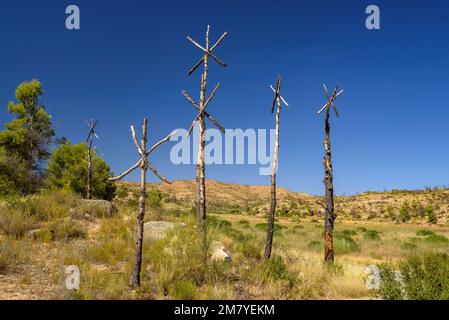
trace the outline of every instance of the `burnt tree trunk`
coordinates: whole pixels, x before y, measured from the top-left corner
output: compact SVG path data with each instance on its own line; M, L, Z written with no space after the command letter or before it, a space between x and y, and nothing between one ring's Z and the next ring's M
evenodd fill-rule
M324 254L324 258L326 262L333 262L334 260L333 236L334 222L336 217L334 211L334 199L333 176L331 156L330 134L329 115L329 109L327 107L325 117L325 133L324 146L325 150L324 163L325 178L324 176L325 192L325 221L324 244L325 253Z
M271 256L274 231L274 223L276 207L276 173L278 164L279 142L279 130L280 110L281 108L279 100L278 102L278 108L277 106L275 121L276 121L275 130L275 140L273 160L272 166L271 185L271 193L270 210L268 220L268 227L266 244L264 254L264 259L268 260Z
M92 199L92 147L93 139L92 134L89 138L88 150L87 155L87 191L86 198L88 199Z
M146 187L146 176L147 166L144 160L144 155L141 155L142 159L141 166L141 173L140 192L138 210L136 226L135 237L135 245L133 261L133 268L131 273L130 284L131 287L134 288L140 287L140 277L142 261L142 249L143 243L144 225L145 209ZM141 148L144 154L146 150L147 138L147 127L148 121L146 118L144 121L143 128L141 144Z

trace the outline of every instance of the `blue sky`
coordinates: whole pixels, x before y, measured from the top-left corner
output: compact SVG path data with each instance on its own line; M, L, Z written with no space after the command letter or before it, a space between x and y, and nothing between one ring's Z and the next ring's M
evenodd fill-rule
M186 40L187 34L202 42L207 24L211 24L211 41L215 40L226 30L230 35L217 50L216 54L230 65L226 69L212 62L209 77L210 88L219 80L223 84L208 109L226 128L274 128L274 118L270 111L272 95L268 85L274 83L278 74L283 76L283 93L292 108L282 110L280 162L278 184L291 190L322 194L323 118L315 113L325 101L321 85L323 81L332 88L338 83L345 91L337 101L341 117L332 119L332 141L336 194L399 188L419 188L449 183L448 136L449 103L447 97L449 62L449 3L443 0L425 1L245 1L171 1L155 2L131 0L102 1L71 0L23 1L1 0L0 8L0 122L11 121L5 107L14 97L15 87L22 81L37 78L43 83L46 92L42 103L53 116L58 136L65 136L77 143L86 138L85 118L99 119L97 148L117 174L137 161L136 151L130 136L130 124L140 126L144 115L150 119L149 142L155 142L176 128L187 128L197 113L179 93L187 89L197 100L199 88L199 73L187 77L187 71L202 54ZM213 165L207 167L207 178L244 184L269 184L269 176L259 176L258 166ZM193 179L194 165L173 166L169 160L170 144L162 146L150 159L168 179ZM365 28L365 7L370 4L379 5L381 12L381 30L369 31ZM70 31L65 28L65 7L70 4L79 5L81 12L81 30ZM137 173L129 179L138 180ZM151 174L149 181L157 181Z

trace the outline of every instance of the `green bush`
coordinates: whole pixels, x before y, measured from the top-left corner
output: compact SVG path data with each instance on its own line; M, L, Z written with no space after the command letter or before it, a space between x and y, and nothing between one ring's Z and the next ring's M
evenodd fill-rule
M396 265L386 264L380 266L381 284L379 292L381 297L385 299L433 300L449 300L449 255L442 253L424 253L422 254L412 254ZM394 271L396 266L399 270L401 275L399 280Z
M428 236L435 235L435 233L433 231L429 230L418 230L416 233L416 235L421 236Z
M169 291L170 295L176 300L193 300L198 298L198 289L197 287L192 281L183 279L171 285Z
M435 235L426 236L428 237L424 238L425 241L436 244L445 244L449 243L449 239L446 237L442 235L434 234Z
M272 256L271 258L263 262L262 267L262 276L265 281L274 280L274 281L283 280L287 281L291 285L295 284L296 279L296 275L288 271L286 266L283 260L280 256Z
M376 230L366 230L366 232L364 234L364 239L368 240L372 240L376 241L381 239L378 231Z
M50 228L50 231L53 236L53 240L60 241L64 241L66 242L77 239L85 239L87 235L86 227L83 227L81 223L75 220L67 220L65 219L63 220L53 222Z
M334 233L333 241L334 245L334 250L336 255L341 255L348 254L356 252L358 252L360 249L358 245L354 239L349 235L348 234L340 233L336 232L338 233Z
M428 223L432 224L436 224L438 222L438 218L436 213L435 213L434 209L431 205L427 205L424 210L427 217Z
M247 220L242 219L242 221L241 219L238 223L241 225L246 226L244 225L249 225L249 221Z

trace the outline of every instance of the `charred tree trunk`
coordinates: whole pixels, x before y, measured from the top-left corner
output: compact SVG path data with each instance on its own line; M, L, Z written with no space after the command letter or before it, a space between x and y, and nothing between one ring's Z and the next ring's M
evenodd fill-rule
M324 146L325 150L324 163L324 167L325 175L324 179L325 189L325 222L324 243L324 247L325 251L324 258L326 262L333 262L334 260L333 236L334 222L336 217L334 211L334 199L333 180L333 176L331 156L330 134L329 115L329 109L327 107L325 117L325 133Z
M141 164L141 176L140 191L138 211L137 218L135 236L135 245L133 261L133 267L130 280L130 287L135 288L140 287L140 277L142 261L142 253L143 239L144 227L145 209L146 187L146 176L147 166L145 161L144 155L141 155L142 159ZM143 128L141 144L141 148L145 153L147 141L147 126L148 122L146 118L144 121Z
M271 256L274 231L274 223L276 207L276 173L278 164L279 142L279 130L280 110L281 108L279 100L278 105L276 112L276 116L275 121L276 121L275 130L275 140L273 160L272 166L271 185L271 196L270 209L268 223L268 227L266 244L264 254L264 259L268 260Z
M88 199L92 199L92 147L93 139L92 134L89 138L89 142L87 156L87 191L86 198Z

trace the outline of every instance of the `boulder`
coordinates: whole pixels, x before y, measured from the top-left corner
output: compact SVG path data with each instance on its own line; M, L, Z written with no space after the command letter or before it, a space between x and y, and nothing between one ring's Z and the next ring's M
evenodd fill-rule
M173 228L176 224L172 222L162 221L151 221L144 224L144 241L148 241L150 242L160 240L164 238L167 234L169 230Z
M77 204L77 206L71 209L71 213L72 217L81 218L93 217L98 218L113 217L117 212L117 208L112 202L104 200L95 200L81 199Z
M231 256L230 256L222 243L217 241L213 241L211 244L211 254L212 252L211 259L212 261L231 262L232 260Z

